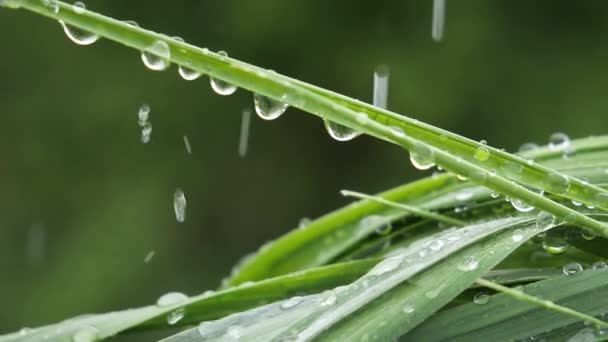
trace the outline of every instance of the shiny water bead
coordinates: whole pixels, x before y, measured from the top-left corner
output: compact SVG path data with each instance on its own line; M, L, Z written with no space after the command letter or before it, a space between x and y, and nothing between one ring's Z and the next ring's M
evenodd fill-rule
M485 292L481 292L475 295L473 300L475 304L481 304L479 305L487 304L490 300L491 297L486 293Z
M555 222L555 217L551 214L543 211L538 214L536 221L536 226L539 230L544 231L554 226Z
M475 159L479 161L484 162L488 160L490 156L490 153L487 147L483 146L479 146L476 150L474 155Z
M348 127L328 120L324 120L324 124L327 131L332 138L338 141L349 141L361 135L361 133L354 130Z
M157 71L162 71L166 69L170 66L171 51L169 45L165 41L161 40L157 40L149 46L141 53L141 57L143 62L145 66L152 70Z
M55 14L59 13L59 5L57 1L55 0L42 0L43 5L48 8ZM2 2L1 0L0 3Z
M390 129L393 136L397 137L402 138L406 136L402 128L397 126L389 126L389 130Z
M323 292L322 292L318 300L318 301L321 306L331 306L335 304L337 300L336 294L331 290L327 290Z
M403 305L402 310L402 312L408 314L409 314L413 313L415 309L413 304L409 302L407 302Z
M157 301L156 305L160 307L166 307L170 306L177 305L186 301L188 298L185 294L178 292L170 292L161 296Z
M514 198L510 200L511 204L517 211L522 212L529 212L535 209L533 206L527 204L527 203L520 199L519 199Z
M608 266L608 264L606 262L602 261L595 261L591 266L592 269L600 269L607 268Z
M183 65L179 65L178 68L178 72L181 77L185 80L190 81L198 79L201 75L201 73L188 67ZM173 39L179 42L183 43L185 42L181 37L175 36L174 35Z
M563 150L570 146L570 141L569 137L565 134L561 132L556 132L550 136L548 145L550 150Z
M567 176L560 173L555 172L547 175L543 180L543 186L546 191L551 192L557 194L564 194L568 192L570 188L570 181Z
M131 20L127 20L123 22L127 24L128 24L128 25L136 27L140 27L138 23L135 21Z
M295 296L285 301L280 305L280 309L284 310L288 310L298 305L304 300L303 297L297 296Z
M384 260L379 263L370 270L367 275L370 276L379 276L386 273L391 272L397 269L403 260L402 256L394 256L396 257L391 257Z
M84 3L82 2L75 2L72 6L73 11L78 14L82 14L86 11L86 7Z
M217 94L225 96L231 95L235 93L238 88L236 86L221 80L210 77L210 84L212 88ZM228 54L224 51L219 51L216 53L222 57L228 57Z
M566 265L562 268L564 275L573 275L579 273L583 271L583 268L581 264L577 263L570 263Z
M521 229L517 229L513 232L512 236L512 240L515 242L519 242L523 240L524 236L524 234L522 230Z
M597 237L597 234L594 232L586 229L582 229L581 232L581 236L586 240L592 240Z
M492 192L491 191L490 196L495 199L499 197L500 197L500 193L496 192Z
M426 145L422 144L417 144L410 152L410 160L413 166L420 170L426 170L431 168L435 166L435 162L434 153L432 149Z
M265 120L273 120L281 116L288 108L288 104L281 102L259 94L253 93L255 110L259 117Z
M185 196L185 195L182 189L179 188L175 190L174 197L174 210L176 218L176 219L179 223L183 223L185 221L186 215L187 202Z
M479 263L477 259L475 257L471 256L467 256L463 261L463 262L458 265L458 269L461 271L466 272L472 271L478 268Z
M92 342L98 340L99 334L99 330L96 328L92 326L87 326L77 330L75 334L72 337L72 342Z
M97 34L89 32L83 30L67 24L63 21L60 20L59 22L63 29L67 37L75 43L79 45L89 45L94 43L100 38Z
M473 170L469 175L470 179L477 184L481 184L481 185L485 184L488 178L488 174L486 172L479 170Z
M174 325L179 322L179 321L185 317L185 309L186 308L182 307L177 309L170 312L167 316L167 323L170 325Z
M527 152L539 148L539 147L536 143L528 142L530 143L525 143L522 145L520 147L518 151L518 152L522 153L523 152Z

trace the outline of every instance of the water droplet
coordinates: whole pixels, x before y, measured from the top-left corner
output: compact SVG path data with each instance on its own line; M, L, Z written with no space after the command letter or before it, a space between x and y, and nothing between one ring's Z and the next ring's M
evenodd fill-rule
M167 316L167 323L170 325L174 325L184 318L185 314L185 309L186 308L182 307L170 312Z
M511 204L517 211L522 212L529 212L535 209L534 208L534 207L529 205L522 200L514 198L510 200Z
M496 198L500 197L500 193L496 192L491 192L490 195L492 198Z
M413 166L420 170L426 170L432 168L435 164L434 154L433 150L429 147L423 144L417 144L410 152L410 160Z
M149 105L145 104L144 104L140 106L138 113L138 120L139 125L143 127L148 120L149 118L150 109Z
M520 242L524 237L523 231L521 229L517 229L513 232L512 239L515 242Z
M445 244L443 240L439 239L437 239L432 241L431 241L428 246L428 248L435 252L440 250Z
M367 274L367 276L379 276L386 273L391 272L397 269L403 260L402 256L394 256L396 257L391 257L384 260L379 263L370 270Z
M380 65L376 67L374 74L373 99L373 105L382 108L386 109L387 107L388 92L389 76L389 70L388 66L384 65Z
M571 201L574 206L581 206L582 204L582 203L575 200L573 200Z
M177 188L174 194L174 208L176 219L177 221L181 223L185 221L186 215L186 210L187 204L184 192L179 188Z
M240 341L242 336L243 330L240 326L236 325L234 325L227 328L225 336L227 337L229 341Z
M63 29L67 37L75 43L79 45L89 45L95 43L100 37L96 34L89 32L83 30L67 24L63 21L60 20L59 22Z
M19 336L23 336L22 337L27 335L32 331L31 328L25 327L24 327L19 330Z
M201 73L188 67L183 65L179 65L178 68L178 72L181 77L185 80L190 81L198 79L201 75ZM175 36L173 39L179 42L184 43L185 41L180 37Z
M544 250L551 254L556 255L562 254L566 251L569 246L567 240L560 236L555 234L548 234L543 242L542 246ZM551 231L548 232L551 233Z
M145 262L146 264L150 262L154 256L155 255L155 251L153 250L149 252L146 256L144 260L144 264Z
M188 298L185 294L178 292L170 292L161 296L157 301L156 305L160 307L166 307L170 306L177 305L186 301Z
M242 159L246 156L248 148L249 134L250 130L251 112L249 109L244 109L242 112L241 125L239 141L239 155Z
M354 130L348 127L328 120L324 120L324 124L327 131L332 138L338 141L349 141L361 135L361 133Z
M157 71L161 71L166 69L169 67L170 63L171 54L169 45L164 41L160 40L156 40L155 42L144 50L141 55L142 60L145 66L152 70Z
M520 147L518 151L519 153L530 151L539 148L539 147L536 143L528 142L530 143L525 143L522 145Z
M554 226L555 222L555 218L552 214L545 212L540 212L537 217L536 226L539 230L544 231Z
M268 97L255 93L253 94L254 100L255 110L259 117L265 120L273 120L281 116L285 112L288 107L288 104L278 101L272 99Z
M406 302L403 306L402 311L407 314L410 314L414 312L414 305L412 303Z
M592 240L597 236L595 232L586 229L582 229L581 232L582 237L586 240Z
M331 306L335 304L337 300L337 298L334 292L330 290L325 290L327 291L322 292L318 300L319 304L322 306Z
M608 267L608 263L607 265L606 262L602 261L596 261L598 262L594 262L591 267L593 269L599 269L606 268Z
M474 155L475 159L479 161L484 162L488 160L490 156L490 153L487 147L483 146L479 146L476 150Z
M73 336L72 338L72 342L92 342L97 340L98 339L99 331L98 329L92 326L88 326L78 330Z
M188 136L184 134L183 139L186 150L188 154L192 154L191 146L189 140Z
M86 11L86 7L84 3L80 2L75 2L72 6L73 11L78 14L82 14Z
M295 296L285 301L280 305L280 309L284 310L288 310L296 306L302 302L303 300L303 298L298 296Z
M551 192L557 194L565 194L570 188L570 181L567 176L560 173L553 172L546 176L543 180L543 186L546 191Z
M568 159L576 156L576 150L574 146L570 145L563 150L562 157L564 159Z
M210 84L212 88L217 94L226 96L234 94L238 88L236 86L221 80L210 77ZM216 53L222 57L226 57L229 55L224 51L219 51Z
M445 19L445 0L434 0L433 3L432 29L432 37L435 42L440 42L443 38L444 27Z
M298 228L303 228L309 225L312 221L311 219L307 217L304 217L300 219L298 223Z
M479 304L481 305L486 304L490 301L491 297L488 294L484 292L481 292L475 295L473 300L475 304Z
M479 264L477 259L475 257L471 256L467 256L462 263L457 266L460 271L467 272L477 269Z
M467 179L468 178L462 175L458 174L456 175L459 180L462 181L466 181Z
M376 234L383 236L390 234L392 230L392 224L389 222L388 224L384 224L380 226L378 226L375 230Z
M391 131L393 135L393 136L402 138L406 136L402 128L397 126L389 126L389 128Z
M142 128L141 135L141 139L140 139L142 143L147 144L150 140L151 135L152 131L152 124L149 122L145 122Z
M583 268L581 264L577 263L570 263L566 265L562 268L564 275L573 275L583 271Z
M560 132L556 132L550 136L548 145L550 150L561 150L565 149L570 146L570 141L569 137L565 134Z
M131 20L127 20L123 22L127 24L128 24L128 25L136 27L140 27L138 23L135 21Z
M42 0L43 5L48 8L55 14L59 13L59 6L56 0Z
M437 287L437 288L430 290L426 292L425 291L425 296L430 299L433 299L437 297L441 291L442 291L443 287Z

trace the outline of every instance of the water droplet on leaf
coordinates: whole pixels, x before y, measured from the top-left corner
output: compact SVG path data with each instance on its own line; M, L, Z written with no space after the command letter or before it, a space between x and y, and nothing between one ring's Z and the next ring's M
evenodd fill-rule
M413 166L420 170L426 170L432 168L435 164L434 152L431 148L425 145L421 144L417 144L410 152L410 160Z
M281 116L285 112L288 107L288 104L277 101L265 96L255 93L253 93L255 110L259 117L265 120L273 120Z
M475 295L473 300L475 304L481 304L479 305L487 304L490 300L491 297L486 293L484 292L482 292Z
M583 271L583 268L581 264L577 263L569 263L563 267L563 271L564 275L573 275Z
M570 141L569 137L565 134L560 132L556 132L550 136L549 143L548 145L550 150L561 150L565 149L570 146Z
M141 55L142 60L145 66L152 70L157 71L161 71L166 69L169 67L170 63L171 54L169 45L165 41L161 40L156 40L155 42L144 50Z
M166 307L170 306L177 305L186 301L188 298L185 294L178 292L170 292L161 296L157 301L156 305L160 307Z
M479 264L477 259L475 257L471 256L467 256L462 263L457 266L460 271L467 272L477 269Z
M210 77L210 84L212 88L217 94L225 96L231 95L235 93L238 88L236 86L221 80ZM223 57L227 57L229 55L224 51L218 51L217 54Z
M75 43L79 45L89 45L95 43L100 37L96 34L89 32L83 30L67 24L60 20L59 22L63 29L67 37Z
M167 322L169 325L173 325L177 323L182 319L185 317L185 309L186 308L182 307L170 312L167 316Z
M361 133L354 130L348 127L328 120L324 120L324 124L327 131L332 138L338 141L349 141L361 135Z

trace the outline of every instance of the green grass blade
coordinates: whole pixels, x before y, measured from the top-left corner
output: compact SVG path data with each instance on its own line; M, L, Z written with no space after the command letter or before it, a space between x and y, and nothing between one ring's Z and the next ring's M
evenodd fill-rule
M551 213L557 217L587 228L608 237L608 227L603 224L529 190L512 181L550 192L604 209L608 209L608 191L573 178L567 178L555 171L520 158L410 118L398 115L264 69L259 68L176 40L87 10L77 14L70 5L59 2L59 10L56 14L50 7L37 0L5 0L5 4L17 6L52 18L142 51L158 40L166 41L171 51L171 61L226 81L276 100L281 101L326 119L397 144L415 153L426 152L438 164L446 169L470 178L474 181L503 194L520 199L531 205ZM485 148L490 153L484 158L475 157L478 148ZM554 179L568 179L568 187L554 185ZM391 126L398 126L403 131L395 131Z

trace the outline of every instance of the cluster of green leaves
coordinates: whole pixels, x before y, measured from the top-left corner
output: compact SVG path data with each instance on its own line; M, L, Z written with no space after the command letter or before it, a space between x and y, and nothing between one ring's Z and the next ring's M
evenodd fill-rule
M0 341L99 340L126 332L173 327L188 327L166 341L219 341L228 339L292 341L327 340L391 340L402 336L406 340L490 340L521 339L540 336L558 340L572 337L602 339L604 323L593 318L608 313L606 270L595 262L607 257L605 237L608 233L603 213L608 207L608 192L602 188L608 182L608 136L575 140L568 154L545 146L516 156L418 121L192 45L89 11L74 11L73 6L51 0L4 0L1 4L28 10L142 51L159 40L169 45L171 61L224 81L399 146L449 171L392 189L375 197L367 197L315 220L270 243L235 267L221 289L166 306L153 305L136 309L78 317L60 323L0 337ZM492 295L486 305L471 303L471 295L480 292L481 278L506 285L521 286L521 290ZM588 269L567 277L561 270L562 265L574 262L584 265ZM545 251L555 239L571 246L556 257ZM504 200L505 196L536 208L529 212L519 212ZM582 228L587 238L594 234L599 236L591 241L581 236ZM178 312L183 318L166 322ZM540 297L545 301L533 300L529 295ZM586 327L580 319L594 323Z

